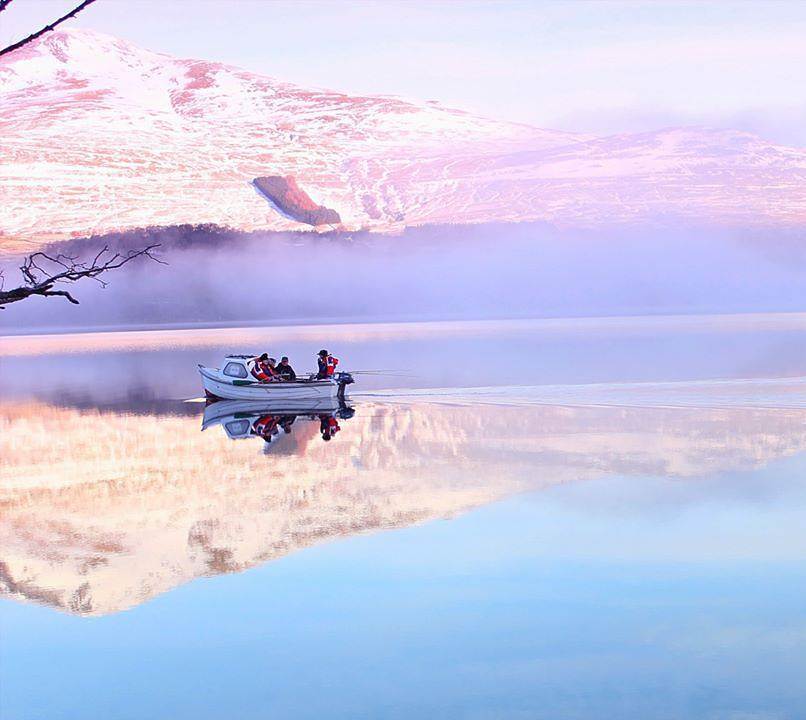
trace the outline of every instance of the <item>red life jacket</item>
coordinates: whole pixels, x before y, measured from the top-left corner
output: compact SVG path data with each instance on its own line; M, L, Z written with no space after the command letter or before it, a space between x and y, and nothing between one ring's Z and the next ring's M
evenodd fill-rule
M268 375L267 375L259 364L256 364L251 371L252 375L259 381L264 382L270 379Z
M340 361L338 359L328 354L326 361L326 368L327 376L330 377L334 375L337 366Z
M254 365L251 371L253 376L258 380L262 382L266 382L272 380L273 374L267 363L257 360Z
M272 415L264 415L255 422L253 426L253 430L255 434L263 436L274 429L277 424L277 419Z

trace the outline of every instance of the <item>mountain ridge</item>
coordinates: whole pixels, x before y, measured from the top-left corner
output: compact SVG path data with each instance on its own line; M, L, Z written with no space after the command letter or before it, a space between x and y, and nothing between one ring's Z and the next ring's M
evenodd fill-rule
M482 118L427 101L417 102L389 96L354 96L327 90L306 88L216 62L174 58L92 30L58 30L0 60L0 100L8 110L0 119L0 247L4 250L56 240L152 226L212 223L240 230L296 230L308 227L263 199L251 185L257 177L290 177L300 190L340 217L342 229L386 232L425 224L542 221L561 227L594 228L603 224L652 224L669 218L720 225L792 227L806 222L806 149L779 146L742 131L692 127L595 137Z

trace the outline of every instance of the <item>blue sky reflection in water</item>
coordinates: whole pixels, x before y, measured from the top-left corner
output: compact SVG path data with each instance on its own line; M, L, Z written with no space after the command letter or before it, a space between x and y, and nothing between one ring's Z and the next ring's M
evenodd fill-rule
M93 353L65 354L72 368L84 364L80 402L25 378L44 359L20 354L4 339L2 365L22 379L13 387L4 382L0 416L5 437L53 418L76 450L59 464L49 460L45 443L31 457L5 446L1 469L7 521L51 541L44 551L63 557L53 564L22 543L10 544L6 570L17 580L70 589L87 579L82 604L57 609L20 591L0 603L3 637L0 673L3 718L294 717L799 718L806 707L806 618L805 614L806 422L802 354L765 373L757 348L803 343L795 318L784 329L737 333L739 353L695 361L699 344L688 329L679 339L689 358L689 376L667 385L626 373L587 366L597 389L565 385L566 405L553 404L566 377L546 372L555 389L530 388L521 402L511 388L519 362L504 360L502 386L477 405L469 392L433 393L437 379L407 379L408 392L393 393L395 377L355 400L356 414L328 446L301 423L295 426L296 450L282 456L263 452L260 440L229 441L219 427L198 433L200 411L187 404L130 408L103 383L92 386ZM150 348L119 368L132 405L143 391L153 400L169 396L165 376L151 372L169 353ZM643 329L643 352L661 357L662 330ZM125 475L112 479L97 446L116 451ZM631 354L635 335L610 337L609 352ZM115 589L141 593L124 610ZM154 527L175 529L149 544ZM537 340L524 330L515 347ZM223 453L229 472L211 461ZM26 553L30 574L19 572ZM623 382L644 380L639 391ZM404 348L400 335L386 341Z

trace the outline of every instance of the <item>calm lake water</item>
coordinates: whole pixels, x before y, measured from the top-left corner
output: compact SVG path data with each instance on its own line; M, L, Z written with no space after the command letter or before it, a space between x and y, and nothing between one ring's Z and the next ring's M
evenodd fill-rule
M115 332L0 338L0 717L7 718L518 718L767 720L806 718L806 314ZM202 403L196 363L217 365L225 351L288 354L299 372L311 369L315 352L324 345L341 358L341 368L361 371L344 408L288 411L260 435L267 413Z

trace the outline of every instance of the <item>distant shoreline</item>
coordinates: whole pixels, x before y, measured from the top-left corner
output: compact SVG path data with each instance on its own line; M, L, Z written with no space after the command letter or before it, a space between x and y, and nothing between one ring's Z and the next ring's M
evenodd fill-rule
M363 335L367 337L393 334L408 337L452 333L458 335L507 331L588 332L597 330L639 332L643 330L705 332L769 329L806 331L806 312L771 312L762 313L682 314L489 319L379 320L345 320L331 322L319 320L278 322L270 325L256 325L252 323L213 324L209 323L164 325L151 327L114 327L74 329L70 331L7 334L0 336L0 357L34 355L51 352L74 353L119 349L149 349L169 346L188 348L220 345L228 339L236 343L249 343L250 334L259 339L272 331L314 338L342 335ZM69 342L80 337L80 343Z

